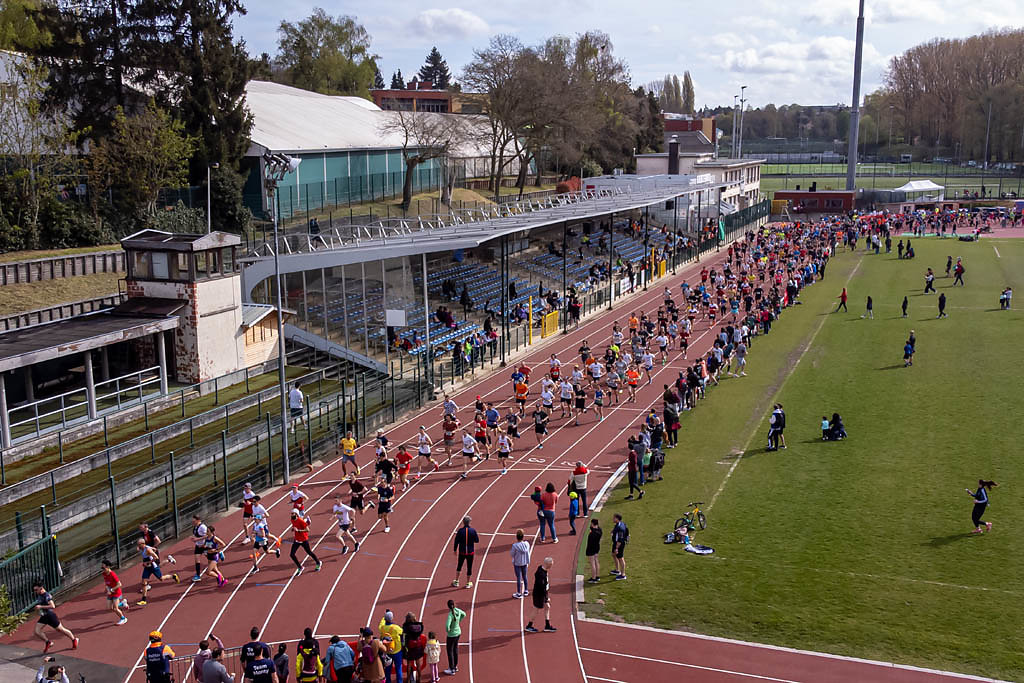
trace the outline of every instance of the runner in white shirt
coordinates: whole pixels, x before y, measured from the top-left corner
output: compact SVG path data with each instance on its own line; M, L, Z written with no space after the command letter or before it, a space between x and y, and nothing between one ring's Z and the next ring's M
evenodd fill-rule
M339 541L342 545L342 555L346 554L350 549L346 543L346 538L352 542L354 551L359 550L359 543L350 532L350 528L352 524L354 509L342 501L341 492L335 493L335 501L332 510L336 516L339 528L336 535Z
M467 428L463 428L462 447L462 454L463 460L462 465L463 471L460 477L464 479L467 477L467 461L472 461L476 459L477 455L477 442L472 432Z
M666 364L668 357L668 347L669 339L663 332L657 335L654 339L654 341L659 348L662 358L662 365Z
M308 515L304 509L304 504L307 499L308 501L308 496L298 488L298 484L293 484L289 496L291 504L291 508L294 510L298 510L304 518L308 521L309 519Z
M556 386L556 382L552 379L550 374L546 374L541 380L541 388L542 392L545 390L554 388Z
M291 430L295 432L295 419L300 424L305 425L303 418L304 396L296 383L289 392L288 397L290 416Z
M448 395L444 395L444 400L442 405L443 411L443 416L447 416L449 415L453 417L456 416L458 410L458 406Z
M416 479L420 479L422 466L422 458L426 458L432 465L435 472L439 469L439 464L431 457L431 451L432 441L426 431L425 427L421 425L417 437L418 448L417 467Z
M502 468L501 474L505 474L507 471L507 462L512 450L512 443L510 437L505 433L499 433L497 439L497 455L498 461Z
M560 385L560 405L561 411L560 416L564 418L566 415L566 409L568 406L569 417L572 418L573 414L572 403L574 392L573 384L568 381L563 381Z
M573 384L581 383L584 377L583 373L580 369L578 365L574 365L573 372L572 372L570 381Z
M615 345L621 346L624 338L623 333L618 329L613 329L612 340Z
M550 358L549 365L549 371L551 376L556 379L560 377L561 367L561 361L558 359L556 354L552 353Z
M652 374L654 359L654 355L647 347L641 356L642 366L648 378L647 384L652 384Z
M553 404L554 395L549 389L545 388L541 392L540 396L542 404L546 411L550 414Z
M603 366L601 362L594 362L589 366L589 370L591 377L591 387L595 386L600 379L603 374Z

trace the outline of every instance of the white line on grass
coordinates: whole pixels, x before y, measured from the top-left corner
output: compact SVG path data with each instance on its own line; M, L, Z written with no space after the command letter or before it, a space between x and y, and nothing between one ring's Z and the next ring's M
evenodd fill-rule
M773 396L778 396L813 343L829 316L823 315L816 329L804 347L789 373ZM705 509L710 512L714 504L743 458L744 457L740 456L735 458L733 462L720 485ZM844 288L848 286L850 282L858 270L862 260L857 262L844 284ZM743 450L744 454L756 436L756 429L748 441Z
M993 243L993 248L997 257L997 258L1001 258L999 251L995 245Z

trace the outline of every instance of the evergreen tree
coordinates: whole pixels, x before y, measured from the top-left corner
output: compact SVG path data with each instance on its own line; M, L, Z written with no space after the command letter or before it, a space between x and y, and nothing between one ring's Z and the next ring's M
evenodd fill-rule
M672 101L673 105L672 112L681 113L683 105L682 90L680 81L677 75L673 74L672 77Z
M693 84L689 70L685 71L682 86L682 113L690 114L694 114L695 110L695 96Z
M435 46L431 50L426 59L425 64L420 68L418 76L421 81L430 81L436 89L447 89L451 83L451 75L447 64Z
M379 68L376 68L375 72L373 89L385 89L385 83L383 77Z
M405 85L402 74L400 69L393 74L391 81L391 89L404 89Z

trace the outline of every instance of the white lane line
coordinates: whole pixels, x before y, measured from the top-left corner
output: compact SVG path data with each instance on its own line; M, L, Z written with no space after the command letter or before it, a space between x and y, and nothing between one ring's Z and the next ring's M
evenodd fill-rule
M746 678L750 678L781 683L802 683L792 679L785 679L743 672L699 665L677 662L650 657L633 655L620 652L614 652L584 647L579 647L580 650L644 661L676 666L691 669L700 670L733 675Z
M780 394L788 381L794 374L798 366L813 343L829 316L825 315L821 319L815 331L805 345L793 366L773 396L773 399ZM735 458L720 485L705 509L710 512L718 497L723 491L732 475L744 458L740 456ZM850 283L862 262L861 258L851 271L845 283L844 288ZM744 452L749 449L751 444L757 436L755 427L755 431L751 436L744 448Z
M586 674L584 671L584 675L587 680L603 681L609 683L625 683L624 681Z
M993 244L993 248L997 257L997 258L1001 258L1001 256L997 247Z
M393 576L389 576L384 579L387 580L404 580L425 581L429 581L431 577L405 577Z
M768 644L745 641L684 631L666 629L643 625L609 621L591 617L579 617L581 621L616 627L670 635L679 637L740 646L808 656L881 667L899 669L938 675L964 680L981 681L992 683L1010 683L1005 681L966 674L888 662L800 649Z

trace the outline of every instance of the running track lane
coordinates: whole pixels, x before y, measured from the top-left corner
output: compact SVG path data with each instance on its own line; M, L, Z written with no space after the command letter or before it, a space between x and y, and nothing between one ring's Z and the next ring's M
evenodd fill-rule
M311 537L325 568L316 574L308 561L306 573L292 581L292 566L287 557L290 536L284 536L282 560L270 557L259 574L246 576L248 547L240 544L240 516L237 511L217 521L220 536L232 539L224 571L230 582L221 590L207 580L184 590L155 586L148 607L132 609L127 626L117 628L102 608L102 586L61 607L62 618L83 638L82 655L132 666L145 642L145 634L159 623L168 642L180 644L179 654L192 653L194 644L212 630L230 645L245 642L251 625L264 626L264 640L295 640L305 626L315 626L319 636L354 633L367 615L375 628L385 608L391 608L400 623L408 610L418 614L429 629L442 634L447 598L455 599L470 615L464 624L460 670L474 680L489 681L488 672L504 671L511 680L584 680L583 663L592 653L583 648L578 656L571 622L577 537L562 535L562 543L535 547L531 571L546 554L557 560L551 578L552 620L560 629L559 633L522 636L522 611L531 608L530 601L514 601L508 554L515 528L523 528L531 538L537 527L533 504L522 495L551 480L563 492L572 462L579 458L592 464L589 489L592 496L622 460L622 431L640 423L644 407L660 399L660 379L672 377L683 363L675 358L669 366L654 368L659 374L653 386L640 389L636 403L606 408L606 420L597 426L590 411L579 427L567 426L562 419L553 419L545 449L537 450L529 423L523 426L509 473L499 478L495 459L478 463L468 480L460 482L455 468L429 475L399 496L392 519L392 532L385 535L370 510L359 522L363 544L359 553L341 557L330 507L341 469L334 461L299 483L310 498L314 525ZM705 262L657 283L651 290L623 302L612 312L601 313L567 336L558 336L534 348L525 358L535 370L530 399L534 398L550 352L557 352L570 372L579 344L587 337L596 351L605 346L613 320L625 321L630 310L656 310L665 284L676 288L685 276L693 276ZM481 535L474 578L482 578L473 590L450 587L455 559L450 547L452 533L467 511ZM470 421L475 395L506 405L511 401L507 369L479 378L455 395L463 422ZM414 439L416 427L423 423L438 442L440 405L434 404L387 432L393 444ZM285 488L263 497L272 501L272 530L278 534L287 524ZM191 574L189 541L174 546L182 575ZM137 585L138 567L121 572L130 600ZM618 635L618 643L638 652L646 636ZM563 497L556 525L560 534L567 533ZM690 345L695 354L710 345L709 337ZM126 646L113 652L106 631ZM372 461L372 447L363 444L360 458ZM18 634L20 641L30 641L30 628ZM693 341L707 329L699 323ZM580 647L590 647L583 632ZM576 523L582 534L586 520ZM434 445L435 458L444 450Z

